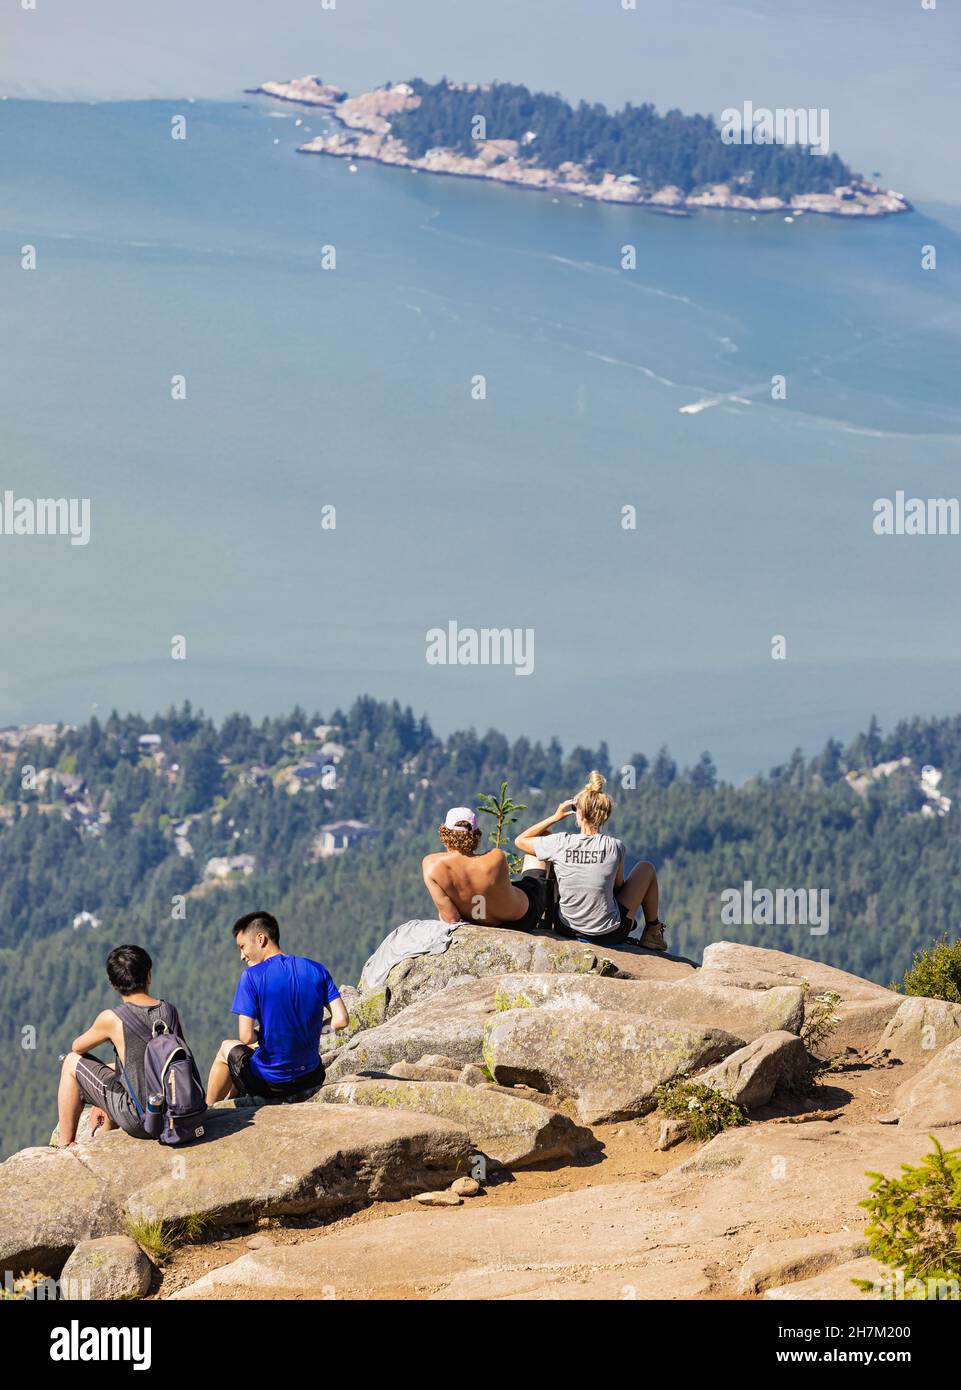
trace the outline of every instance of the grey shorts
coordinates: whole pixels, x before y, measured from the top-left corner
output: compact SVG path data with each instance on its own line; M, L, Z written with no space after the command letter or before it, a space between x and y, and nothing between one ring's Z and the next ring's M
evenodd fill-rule
M90 1055L82 1055L77 1061L75 1075L81 1093L86 1101L105 1110L112 1121L127 1133L140 1137L145 1137L141 1122L135 1106L122 1081L113 1067Z

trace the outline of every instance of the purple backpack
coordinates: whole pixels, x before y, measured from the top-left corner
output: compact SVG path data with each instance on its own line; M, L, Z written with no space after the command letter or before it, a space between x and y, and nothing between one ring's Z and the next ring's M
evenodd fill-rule
M160 1016L150 1025L137 1010L122 1004L114 1006L114 1011L134 1034L145 1040L144 1059L144 1097L137 1096L125 1067L118 1061L120 1073L147 1136L170 1146L200 1138L204 1133L203 1121L207 1108L204 1089L196 1062L188 1045L176 1029L179 1023L175 1009L162 1000Z

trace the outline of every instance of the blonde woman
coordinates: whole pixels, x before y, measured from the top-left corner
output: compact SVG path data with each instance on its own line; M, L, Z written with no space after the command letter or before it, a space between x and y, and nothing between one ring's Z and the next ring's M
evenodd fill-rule
M560 896L557 929L562 935L588 938L609 945L625 944L629 938L639 909L643 911L644 931L638 944L651 950L665 950L664 925L658 918L658 887L654 865L643 860L624 877L624 844L602 830L613 810L612 799L604 792L605 778L594 770L578 796L560 804L554 814L515 837L515 846L525 854L524 874L546 869L548 861L553 864ZM579 833L550 833L553 827L575 814Z

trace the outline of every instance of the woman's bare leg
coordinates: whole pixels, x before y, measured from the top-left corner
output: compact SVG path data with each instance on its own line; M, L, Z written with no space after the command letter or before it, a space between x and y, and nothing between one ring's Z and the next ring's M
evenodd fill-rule
M654 923L658 918L659 896L655 867L648 861L642 861L634 866L615 896L632 918L636 917L639 908L643 910L643 920L647 923Z

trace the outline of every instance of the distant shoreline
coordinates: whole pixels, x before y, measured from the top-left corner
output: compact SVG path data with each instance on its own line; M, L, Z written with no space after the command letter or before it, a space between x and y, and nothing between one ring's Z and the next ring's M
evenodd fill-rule
M298 153L368 161L419 172L488 181L563 196L634 207L684 218L699 210L734 211L792 216L814 214L845 219L881 218L913 210L904 195L861 181L840 187L831 193L800 193L788 199L772 196L753 198L733 191L728 183L713 184L691 195L670 184L652 191L642 189L634 178L609 174L595 180L580 166L569 162L555 169L540 167L523 158L516 140L477 140L478 154L466 156L450 148L435 148L418 158L411 158L404 144L391 133L391 118L417 107L420 100L407 83L391 84L353 97L313 76L284 82L267 82L248 91L311 109L321 109L342 127L334 134L317 136L298 147Z

